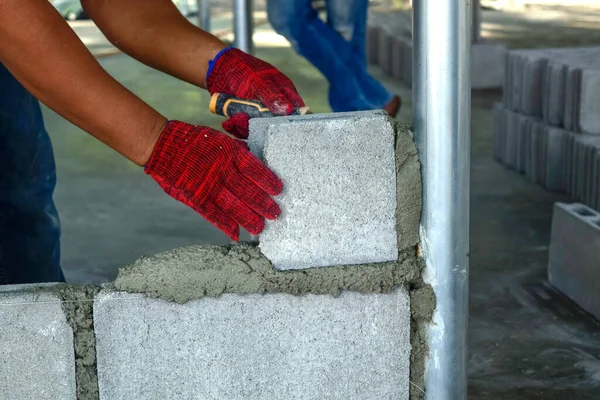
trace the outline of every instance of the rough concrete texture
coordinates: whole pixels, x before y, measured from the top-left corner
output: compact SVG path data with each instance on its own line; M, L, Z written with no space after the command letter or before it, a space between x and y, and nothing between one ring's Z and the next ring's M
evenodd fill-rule
M287 118L272 118L266 133L264 153L264 162L284 181L283 193L276 197L283 212L277 220L268 221L259 239L261 252L272 262L274 267L281 270L392 261L397 258L398 248L414 246L415 242L406 244L396 231L396 188L395 149L396 123L383 111L312 115ZM403 152L414 150L412 137L402 138ZM412 235L417 232L418 220L403 228ZM402 182L412 190L420 188L420 179L415 182ZM411 211L415 201L420 202L420 190L407 205ZM413 156L407 159L418 167L415 150ZM416 179L413 168L406 170L412 179ZM398 134L408 136L407 131ZM397 245L400 238L402 245Z
M548 273L549 282L591 314L600 320L600 266L598 262L600 258L600 214L585 205L577 203L571 204L557 203L554 208L549 256Z
M117 290L138 293L143 293L178 303L182 303L207 296L212 297L227 293L245 294L250 293L328 294L339 295L343 290L356 291L362 293L389 293L394 287L404 285L408 282L415 282L419 279L421 267L412 250L401 253L399 262L321 268L298 271L278 271L273 269L269 260L261 254L257 247L245 244L228 246L193 246L174 250L142 258L132 265L121 269L114 285Z
M96 400L99 398L96 368L96 358L94 324L92 312L93 306L93 298L100 288L87 285L57 285L54 289L55 293L59 296L62 301L62 306L74 336L74 345L76 369L77 395L77 400Z
M76 398L75 358L73 352L73 334L61 305L61 300L49 289L34 290L28 285L15 285L0 288L0 398L10 400L72 400Z
M326 295L293 296L288 294L246 295L227 294L216 298L207 298L179 305L138 295L103 290L95 299L94 314L97 342L100 395L101 400L199 398L226 399L409 399L410 318L409 303L406 290L398 289L389 294L364 294L345 292L336 298Z

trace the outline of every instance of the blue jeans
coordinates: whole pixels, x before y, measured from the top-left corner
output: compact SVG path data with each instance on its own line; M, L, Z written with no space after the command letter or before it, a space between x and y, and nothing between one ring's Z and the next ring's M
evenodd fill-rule
M319 69L329 82L329 102L334 112L381 109L392 100L393 94L388 91L368 73L365 52L366 24L368 5L368 0L327 0L327 22L322 21L313 7L311 0L268 0L267 5L268 18L275 31L288 39L296 51Z
M39 102L16 80L4 66L0 63L0 284L34 283L43 282L63 282L64 278L60 265L60 227L58 215L52 197L56 181L56 175L53 152L50 140L44 126Z

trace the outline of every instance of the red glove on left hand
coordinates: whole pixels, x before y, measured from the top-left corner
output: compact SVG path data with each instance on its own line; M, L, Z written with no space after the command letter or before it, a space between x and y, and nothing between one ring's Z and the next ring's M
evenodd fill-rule
M282 182L273 172L250 153L245 142L234 139L222 133L207 127L197 126L178 121L170 121L159 137L144 171L155 179L165 192L193 209L223 231L236 242L239 238L239 224L255 236L264 229L264 218L274 219L282 212L276 202L270 197L279 194L282 189Z
M211 94L218 93L226 93L240 98L257 100L264 104L274 115L289 115L294 108L306 106L291 80L272 65L238 49L224 49L211 63L207 78L207 88ZM237 114L223 124L223 128L235 136L242 138L248 138L248 122L249 118L247 114Z

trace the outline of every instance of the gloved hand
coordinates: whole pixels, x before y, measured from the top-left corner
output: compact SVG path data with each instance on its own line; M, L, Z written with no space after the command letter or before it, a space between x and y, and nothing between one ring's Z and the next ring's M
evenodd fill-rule
M225 93L241 98L261 101L274 115L289 115L294 108L306 106L291 80L272 65L238 49L228 48L222 51L210 62L206 80L208 89L211 94L218 93ZM244 139L248 137L248 122L249 118L247 114L240 113L223 123L223 128L227 131L236 136Z
M264 229L264 218L275 219L282 212L276 202L270 197L279 194L282 189L282 181L260 161L250 153L245 142L234 139L222 133L207 127L197 126L178 121L170 121L161 134L145 167L145 172L153 177L167 194L192 208L235 241L239 239L239 224L252 234L256 235Z

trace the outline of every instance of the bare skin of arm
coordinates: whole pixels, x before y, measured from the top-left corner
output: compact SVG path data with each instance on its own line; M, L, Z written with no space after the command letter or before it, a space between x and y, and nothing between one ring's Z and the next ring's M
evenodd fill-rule
M47 0L30 0L24 1L0 0L0 60L28 91L54 111L108 145L138 165L144 165L150 156L157 139L167 122L164 117L122 86L105 72L64 20Z
M201 87L206 88L205 78L209 62L218 52L227 46L220 40L196 27L183 17L171 0L83 0L82 4L87 13L112 43L121 50L143 63L175 77Z

